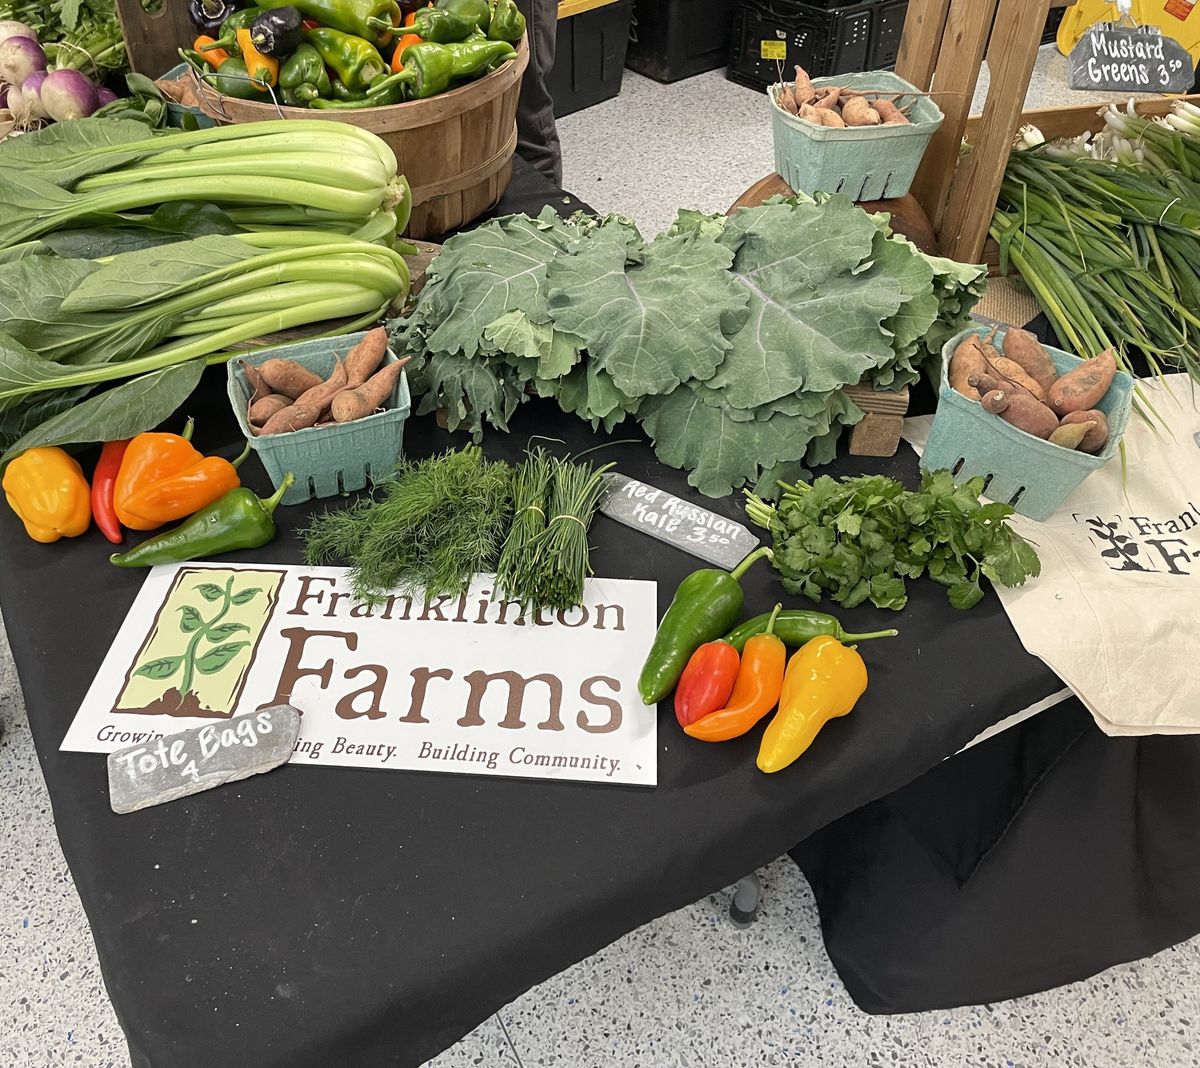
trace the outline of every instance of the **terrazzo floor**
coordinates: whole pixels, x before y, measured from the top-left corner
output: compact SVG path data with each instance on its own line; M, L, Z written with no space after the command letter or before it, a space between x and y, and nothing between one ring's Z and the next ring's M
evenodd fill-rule
M823 951L813 897L795 866L784 857L763 871L765 895L758 922L744 932L727 923L728 895L716 895L645 926L519 998L425 1068L745 1068L782 1065L1027 1068L1182 1068L1200 1065L1192 1021L1200 1014L1200 938L1069 987L1013 1002L901 1017L869 1017L855 1009ZM129 1062L121 1033L103 989L91 936L57 840L7 644L0 628L0 918L0 1068L44 1068L66 1064L95 1068L125 1068ZM562 120L566 185L599 210L624 212L650 235L669 225L675 205L722 211L749 185L772 170L769 130L758 95L726 82L719 72L665 88L628 72L620 98ZM1061 59L1045 49L1030 92L1030 105L1052 102L1064 94Z

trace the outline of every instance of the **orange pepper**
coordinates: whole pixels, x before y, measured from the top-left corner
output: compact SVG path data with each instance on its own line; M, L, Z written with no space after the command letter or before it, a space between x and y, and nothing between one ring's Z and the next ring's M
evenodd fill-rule
M399 40L392 55L391 64L391 72L398 73L404 69L401 59L403 51L412 44L421 43L421 38L415 34L405 34Z
M404 16L402 26L407 27L414 25L418 9L415 9ZM433 0L426 4L427 9L435 7Z
M59 447L40 447L27 450L9 464L3 476L2 487L9 504L22 521L29 536L40 543L51 543L63 537L76 537L85 532L91 524L90 490L79 463Z
M774 622L782 606L776 604L765 633L751 637L745 644L738 674L726 706L684 727L685 733L700 740L712 742L727 741L745 734L775 707L780 698L787 661L787 652L784 643L773 632Z
M151 530L193 514L240 485L237 466L248 453L248 449L233 463L217 456L205 457L189 441L193 424L190 419L182 435L154 432L142 433L131 440L122 460L114 491L114 507L118 518L125 527L136 530Z
M260 52L253 44L251 29L241 28L236 31L236 36L251 82L264 88L277 86L280 67L280 60Z
M210 48L205 52L203 46L216 44L216 40L208 35L201 35L194 40L192 47L194 51L200 54L211 67L218 71L223 63L230 58L229 52L221 48Z

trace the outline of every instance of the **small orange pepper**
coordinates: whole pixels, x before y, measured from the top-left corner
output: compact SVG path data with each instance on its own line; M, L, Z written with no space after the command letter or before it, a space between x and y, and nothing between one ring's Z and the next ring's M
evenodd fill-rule
M415 34L405 34L399 40L392 55L391 62L391 71L394 73L400 73L404 68L402 61L402 54L409 46L417 43L421 43L421 38Z
M699 740L714 742L727 741L745 734L775 707L780 698L787 661L786 645L772 632L782 605L776 604L765 632L750 638L745 645L738 674L726 706L684 727L685 733Z
M28 450L10 462L3 475L2 487L8 503L23 523L29 536L40 543L51 543L63 537L75 537L85 533L91 522L90 489L79 463L59 447L36 447Z
M209 65L218 71L222 64L230 58L230 54L224 48L210 48L206 51L204 47L216 44L216 39L208 35L201 35L194 40L192 47L194 51L200 54Z
M241 484L236 468L247 452L233 462L215 456L205 457L189 442L193 423L190 419L183 434L148 432L137 435L129 444L122 460L114 491L114 507L118 518L125 527L136 530L153 530L167 523L190 516Z
M278 59L260 52L253 43L251 29L244 27L236 30L236 38L251 81L263 88L274 87L278 82L280 63Z

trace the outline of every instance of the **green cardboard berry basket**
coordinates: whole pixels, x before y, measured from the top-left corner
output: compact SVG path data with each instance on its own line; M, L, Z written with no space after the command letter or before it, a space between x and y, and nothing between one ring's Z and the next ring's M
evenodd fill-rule
M909 114L910 124L839 128L820 127L789 113L774 100L774 86L766 90L771 110L776 169L793 190L809 194L817 192L844 193L856 202L898 197L907 194L929 142L943 120L943 113L929 97L917 95ZM889 71L874 71L813 79L814 90L835 86L853 89L918 94L916 87Z
M336 359L344 356L366 333L362 332L331 337L317 338L235 356L227 365L227 393L240 429L261 460L276 489L290 470L296 481L280 502L286 505L352 492L388 478L402 451L404 426L412 406L406 372L402 372L385 410L347 423L313 427L266 437L255 435L246 418L251 391L240 361L257 365L274 358L290 359L325 378L333 371ZM389 347L384 364L398 360Z
M1087 454L1059 446L1018 429L952 389L947 378L951 357L960 342L972 334L989 335L989 327L977 326L962 331L946 343L942 350L938 406L920 462L923 471L950 470L957 485L979 475L985 478L984 497L1012 505L1015 511L1037 521L1046 520L1091 473L1103 466L1116 454L1131 415L1134 381L1130 375L1120 370L1097 408L1105 413L1109 427L1109 440L1099 454ZM1061 375L1084 362L1078 357L1047 345L1046 349ZM1002 345L1003 333L997 334L996 345Z

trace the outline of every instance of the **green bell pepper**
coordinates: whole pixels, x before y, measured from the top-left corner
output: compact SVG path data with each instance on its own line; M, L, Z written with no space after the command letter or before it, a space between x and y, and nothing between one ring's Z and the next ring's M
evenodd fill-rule
M477 27L472 19L447 11L431 8L423 8L416 12L414 22L405 28L405 33L415 34L423 41L438 43L448 43L464 41L474 33Z
M110 562L120 567L137 567L176 563L205 558L227 552L261 547L273 539L276 531L273 515L283 496L295 480L290 471L274 495L262 500L246 487L237 487L196 513L176 528L151 538L126 552L110 556Z
M243 100L256 101L270 100L270 95L259 87L259 84L251 80L245 61L238 56L231 55L221 66L220 70L209 74L203 74L202 79L223 95Z
M323 61L352 93L365 91L386 69L386 65L378 51L369 41L345 32L325 27L304 30L305 42L313 46Z
M490 6L488 0L436 0L435 9L445 11L458 15L472 21L473 27L483 31L487 27L490 16Z
M232 13L221 25L218 38L213 42L202 47L201 53L217 49L222 49L228 52L231 57L237 57L241 55L241 49L237 39L237 31L241 29L250 29L253 22L260 12L257 8L252 7Z
M520 41L526 30L526 19L517 7L515 0L495 0L487 28L487 37L491 40L505 41L514 44Z
M331 83L323 60L314 47L308 44L301 44L282 65L279 77L279 85L285 104L293 106L304 106L316 99L331 96Z
M259 9L272 9L288 6L296 7L302 15L324 27L362 38L374 45L387 45L402 25L401 10L396 0L256 0Z

